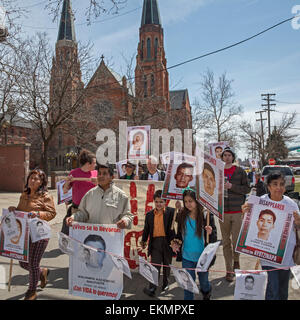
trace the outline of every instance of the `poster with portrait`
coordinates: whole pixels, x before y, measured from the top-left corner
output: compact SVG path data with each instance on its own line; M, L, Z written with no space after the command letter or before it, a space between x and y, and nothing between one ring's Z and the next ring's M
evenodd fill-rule
M242 253L275 263L280 265L282 263L285 253L293 222L293 207L287 204L283 204L269 200L250 195L248 201L250 208L249 212L245 213L238 239L236 247L236 252Z
M57 197L58 201L57 203L58 205L63 203L68 202L72 200L72 188L67 191L69 192L65 193L64 194L63 187L64 183L65 185L65 180L61 180L56 183L57 193Z
M197 154L197 172L199 172L197 185L198 189L197 195L200 203L216 216L219 220L224 221L224 162L209 155L202 152Z
M129 161L126 159L121 161L120 161L116 163L116 167L118 175L118 179L119 178L122 176L126 174L126 163Z
M74 223L70 229L70 238L74 239L74 255L69 256L70 261L69 278L69 293L76 296L84 297L96 300L119 300L122 293L123 287L123 276L108 255L113 254L123 257L124 235L124 230L119 229L116 225L78 223Z
M258 272L254 270L253 271L249 270L247 271L235 269L235 273L236 279L235 285L234 296L234 300L265 300L265 294L267 282L267 272Z
M229 143L226 141L222 141L224 142L220 142L210 143L208 144L209 150L210 155L215 158L220 159L221 159L221 155L224 149L224 148L229 147Z
M179 287L184 288L182 289L187 290L196 294L199 294L199 290L197 285L195 281L194 281L192 277L187 270L175 267L174 266L170 266L176 281Z
M205 248L199 258L196 266L197 272L206 272L208 269L211 263L211 262L216 254L217 250L220 245L221 241L218 241L214 243L209 243Z
M167 199L182 200L183 196L182 194L184 189L188 187L193 188L196 192L196 174L195 170L196 164L196 158L197 157L178 152L170 152L170 162L167 169L163 189L162 198Z
M4 235L4 237L9 239L18 236L19 232L19 230L18 226L14 212L8 212L3 218L1 222L1 229Z
M34 219L29 219L29 223L30 233L32 243L36 242L43 239L50 239L51 237L51 228L49 224L44 220L37 218L32 218Z
M294 266L290 268L291 272L293 275L295 280L299 287L300 287L300 265L295 265L297 266Z
M5 236L5 234L2 229L2 225L4 224L5 217L11 215L7 209L3 209L2 213L1 222L0 247L0 254L1 256L26 262L28 262L29 240L29 233L28 214L27 212L17 211L14 212L15 217L18 231L16 235L9 236Z
M249 161L251 168L254 169L252 168L258 169L259 165L258 167L258 160L253 158L250 158Z
M58 234L57 232L58 238L59 249L64 253L68 255L73 255L74 253L74 249L75 245L74 244L75 240L72 239L67 235L61 232L59 232Z
M168 166L170 162L170 152L168 152L160 154L160 160L163 166L164 166L164 170L166 171Z
M145 279L154 284L157 286L158 286L158 270L150 263L140 256L139 257L139 272Z
M127 260L126 259L126 258L120 256L110 255L110 257L117 268L120 272L125 274L128 278L132 279L132 275L131 274L129 265Z
M127 154L128 154L127 158L130 160L143 160L148 159L148 158L150 154L150 142L151 126L136 126L132 127L127 127Z

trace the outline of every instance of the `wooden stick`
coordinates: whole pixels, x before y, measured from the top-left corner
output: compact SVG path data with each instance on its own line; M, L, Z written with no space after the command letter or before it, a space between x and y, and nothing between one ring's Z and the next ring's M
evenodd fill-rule
M73 181L85 181L89 182L93 179L89 178L73 178Z
M260 263L260 259L257 259L255 267L255 270L258 270L259 268Z
M10 266L9 273L8 286L8 290L10 293L11 285L12 272L13 264L13 259L10 259Z
M206 213L207 211L206 221L206 225L209 226L210 226L210 213L207 209ZM209 242L209 235L207 231L206 233L206 239L207 245Z

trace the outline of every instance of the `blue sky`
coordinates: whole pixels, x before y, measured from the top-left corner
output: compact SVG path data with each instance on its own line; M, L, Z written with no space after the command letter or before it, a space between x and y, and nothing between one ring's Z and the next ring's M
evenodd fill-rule
M209 67L217 77L226 71L228 79L234 79L233 88L235 95L235 100L244 107L245 112L243 118L256 120L255 111L261 110L261 93L276 93L277 105L276 112L272 113L272 125L282 116L282 112L300 111L300 104L289 104L281 102L300 102L300 78L299 74L300 46L300 29L295 30L290 22L288 22L250 41L228 50L187 64L169 71L171 89L188 89L191 103L200 95L199 91L201 76ZM300 1L284 0L158 0L164 33L165 48L168 67L242 40L292 16L292 8L296 5L300 5ZM98 18L101 22L96 22L89 26L80 24L86 22L83 14L86 1L73 0L72 3L76 18L75 27L77 40L84 42L90 41L94 43L94 55L99 57L103 54L112 64L112 68L120 74L127 68L122 55L129 57L136 53L139 36L139 31L143 0L131 0L119 11L119 16L111 15ZM45 31L49 33L50 41L54 47L58 31L58 22L53 23L43 4L31 7L27 18L22 19L24 34L30 35L38 31ZM26 5L39 4L41 0L26 0ZM297 128L300 128L300 116L297 120ZM20 2L24 7L25 1ZM241 150L241 156L245 153Z

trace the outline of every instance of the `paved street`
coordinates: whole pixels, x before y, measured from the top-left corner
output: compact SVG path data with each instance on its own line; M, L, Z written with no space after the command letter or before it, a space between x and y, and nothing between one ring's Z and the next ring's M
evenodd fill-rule
M38 299L43 300L82 300L83 298L76 297L68 294L68 256L61 253L58 248L57 233L61 229L61 225L65 212L65 204L57 206L57 216L50 223L52 227L52 236L41 263L41 267L49 267L51 271L49 277L49 282L45 289L38 289ZM171 282L169 290L162 293L158 290L156 298L150 298L143 293L143 289L146 285L147 281L137 273L133 273L133 279L131 280L124 276L124 286L122 300L183 300L183 290L177 286L174 277L171 277ZM212 268L209 277L213 288L212 295L212 299L217 300L232 300L234 291L234 283L229 283L225 280L224 275L225 266L222 251L222 246L220 246L217 253L216 263ZM10 293L7 289L0 289L0 300L22 300L28 285L28 272L20 268L17 261L14 260L13 267L11 287ZM11 205L17 205L20 193L0 193L0 210ZM241 254L241 269L254 269L256 259ZM295 281L290 281L289 300L300 300L300 289L295 288ZM0 266L4 267L6 275L8 281L9 267L10 259L0 257ZM56 190L50 190L56 201ZM196 295L196 299L202 299L201 295ZM176 261L172 260L174 265L179 265ZM220 232L218 228L218 237L220 240ZM218 222L215 223L219 227Z

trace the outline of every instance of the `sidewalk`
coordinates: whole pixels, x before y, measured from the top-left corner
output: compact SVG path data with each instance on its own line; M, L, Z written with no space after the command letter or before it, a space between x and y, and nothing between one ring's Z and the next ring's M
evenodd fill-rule
M69 260L67 255L62 253L58 248L57 232L61 230L61 224L66 212L65 204L56 205L57 215L50 223L52 227L52 235L45 253L41 262L41 267L46 267L50 268L49 281L45 289L38 288L38 300L83 300L84 298L72 296L68 294L68 270ZM148 285L147 281L135 271L132 275L132 281L124 275L124 288L121 300L183 300L183 289L179 288L173 276L170 277L170 281L169 290L161 293L158 287L156 298L151 298L143 293L143 288ZM222 246L220 246L217 252L216 264L211 268L209 276L212 286L212 300L233 300L235 282L229 283L225 280L225 265L222 250ZM13 267L11 287L10 293L7 289L0 289L0 300L22 300L27 289L28 285L28 272L20 267L17 260L13 260ZM0 193L0 210L2 213L2 208L6 208L11 205L17 205L20 193ZM240 259L241 269L253 270L257 259L241 254ZM293 287L297 288L294 281L290 280L289 295L289 300L300 300L300 289L294 289ZM6 275L6 281L8 280L10 259L0 257L0 268L4 267ZM221 239L221 235L218 222L215 223L218 229L218 239ZM56 190L50 190L56 202ZM202 295L195 295L195 300L202 300ZM180 266L180 264L173 259L173 265Z

